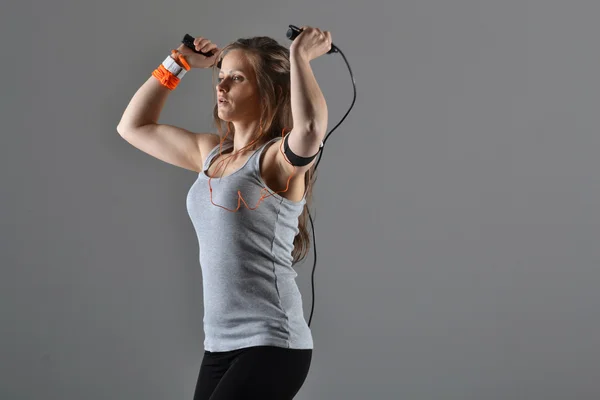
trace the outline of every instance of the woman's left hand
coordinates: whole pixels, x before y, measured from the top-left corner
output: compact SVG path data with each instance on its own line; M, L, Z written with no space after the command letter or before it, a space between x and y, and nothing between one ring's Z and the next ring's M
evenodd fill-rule
M295 38L290 47L290 54L294 53L306 58L309 61L319 57L328 52L331 48L332 43L331 34L329 31L322 31L321 29L308 26L303 26L299 29L303 31Z

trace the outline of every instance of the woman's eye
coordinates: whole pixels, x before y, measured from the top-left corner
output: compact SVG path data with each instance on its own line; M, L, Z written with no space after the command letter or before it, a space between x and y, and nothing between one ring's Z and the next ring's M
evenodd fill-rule
M219 78L218 76L217 80L219 83L224 79L220 77ZM241 77L236 75L232 78L235 80L236 78L240 78L241 81Z

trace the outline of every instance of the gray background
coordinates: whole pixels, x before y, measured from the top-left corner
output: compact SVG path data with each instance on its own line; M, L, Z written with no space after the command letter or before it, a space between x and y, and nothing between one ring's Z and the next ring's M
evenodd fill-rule
M131 97L186 33L207 37L220 46L241 37L267 34L288 47L287 24L315 26L332 32L332 41L344 51L356 77L358 96L354 110L327 141L315 189L314 219L317 240L316 303L312 324L315 346L311 371L297 399L535 400L600 399L600 245L599 69L600 5L597 1L356 1L148 2L148 1L38 1L4 5L1 15L2 68L1 203L0 399L191 399L203 351L201 275L196 238L185 208L185 197L197 174L162 162L136 149L120 137L115 129ZM192 70L168 100L159 121L199 132L211 130L212 82L209 70ZM329 130L342 118L352 99L351 79L341 55L325 55L311 63L329 106ZM311 276L313 251L298 269L307 322L312 301Z

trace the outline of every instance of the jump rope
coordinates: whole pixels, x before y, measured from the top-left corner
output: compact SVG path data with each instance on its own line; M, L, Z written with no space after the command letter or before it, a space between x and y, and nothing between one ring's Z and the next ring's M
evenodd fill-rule
M289 188L289 183L291 179L295 174L296 166L307 165L315 156L306 158L298 156L291 152L287 143L284 127L282 131L282 139L280 143L280 150L285 157L286 162L293 166L294 170L288 179L285 190L272 193L266 188L261 189L261 193L266 192L265 194L261 195L254 208L250 207L244 200L240 191L238 189L238 205L236 209L232 210L214 203L212 200L212 187L210 183L212 176L209 176L209 183L211 203L228 211L235 212L240 208L242 201L251 210L255 210L264 199L275 194L286 192ZM321 144L318 152L319 157L314 167L313 172L317 169L319 163L323 155L323 149L325 143L331 134L345 119L354 105L356 98L356 86L353 74L350 66L343 52L336 46L332 43L331 48L326 54L336 53L340 53L347 65L352 80L354 93L352 102L349 108L343 117L325 136ZM178 75L172 75L174 65L165 66L156 72L155 76L163 81L166 86L176 87L179 80L189 68L185 60L181 54L176 54L174 49L173 58L177 56L186 69L178 71ZM314 255L314 260L311 278L313 299L312 303L310 316L308 324L310 326L312 319L314 308L314 275L317 259L316 242L315 238L314 225L310 211L307 206L308 215L310 220L313 239ZM208 57L214 56L214 52L203 52L195 49L194 40L193 36L186 34L182 42L186 46L195 52ZM288 39L293 41L303 30L294 25L290 25L286 35ZM229 123L228 130L225 136L221 141L219 145L219 154L221 155L222 144L229 133ZM262 137L262 135L246 146L250 147ZM219 166L234 155L233 154L227 158L220 161ZM260 126L262 133L262 121L261 119ZM220 68L221 62L216 65Z

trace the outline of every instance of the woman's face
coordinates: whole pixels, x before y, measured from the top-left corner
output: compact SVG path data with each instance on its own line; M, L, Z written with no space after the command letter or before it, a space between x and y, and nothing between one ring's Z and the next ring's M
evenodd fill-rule
M216 87L218 102L218 114L221 119L225 121L245 121L258 119L260 115L260 101L254 72L250 64L241 50L235 49L227 53L222 59L219 74L218 83ZM225 98L225 102L220 101L221 98Z

